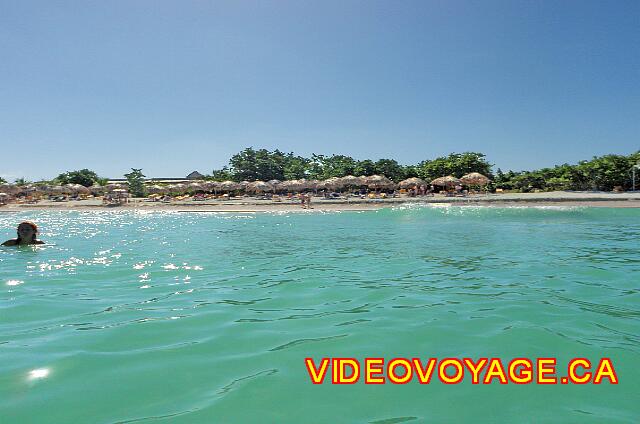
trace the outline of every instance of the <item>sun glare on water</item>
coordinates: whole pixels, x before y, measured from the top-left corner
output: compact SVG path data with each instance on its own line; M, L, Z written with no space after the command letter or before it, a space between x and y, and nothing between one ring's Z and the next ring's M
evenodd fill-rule
M39 369L35 369L30 371L29 374L29 379L32 380L40 379L45 378L50 374L50 370L47 368L41 368Z

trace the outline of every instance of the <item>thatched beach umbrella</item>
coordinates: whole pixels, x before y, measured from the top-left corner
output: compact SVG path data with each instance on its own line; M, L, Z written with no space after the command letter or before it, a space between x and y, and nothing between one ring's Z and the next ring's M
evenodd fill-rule
M227 180L219 184L219 188L224 191L231 191L236 190L240 188L239 184L235 182Z
M461 181L453 176L446 176L444 177L440 177L435 179L431 181L431 184L437 186L451 187L457 185L461 183Z
M172 184L168 186L169 192L176 194L181 195L185 194L188 188L187 185L180 183L176 183L178 184Z
M412 188L416 186L423 186L427 185L426 181L416 177L412 177L404 180L399 183L399 187L402 188Z
M362 184L362 180L359 178L352 175L349 175L342 177L339 179L341 183L345 186L349 187L358 186Z
M339 189L345 186L344 185L344 184L340 178L334 177L332 177L323 181L326 188L333 189Z
M64 186L70 193L75 194L90 194L90 190L86 187L80 184L68 184Z
M255 193L269 191L273 189L273 186L263 181L258 180L250 183L245 187L246 191Z
M314 192L317 191L318 188L322 188L322 181L321 181L313 179L311 180L307 180L307 187L310 189L314 190Z
M111 191L114 189L122 188L126 188L127 184L123 183L110 183L112 184L108 184L105 186L106 190Z
M204 185L200 182L192 182L186 185L186 189L189 193L190 192L204 191Z
M301 190L304 190L312 188L312 186L309 181L303 178L298 180L297 180Z
M278 190L285 192L298 190L299 185L297 180L285 180L287 181L282 181L278 186Z
M36 184L35 187L34 194L41 195L45 194L47 193L50 186L50 185L40 183L42 184Z
M289 191L291 188L291 180L284 180L286 181L282 181L278 186L278 190L280 190L284 192Z
M16 192L16 188L14 185L8 184L0 184L0 191L4 192L8 194L12 194Z
M155 194L164 193L168 190L167 189L166 187L161 185L156 184L154 185L153 185L146 187L147 191L151 194Z
M275 193L276 191L279 187L282 182L282 181L277 179L273 179L266 182L271 186L271 190Z
M32 193L36 191L37 187L31 184L27 184L25 185L14 185L14 194L20 196L20 195L25 196L31 195Z
M54 185L56 186L50 186L48 189L48 193L51 194L62 194L65 192L65 188L63 186L59 185Z
M210 192L212 191L215 193L219 189L220 183L215 181L206 181L202 183L203 189Z
M463 176L460 180L463 184L470 185L485 185L490 182L489 178L481 174L476 172L472 172Z
M94 183L93 185L88 188L92 195L93 193L94 197L96 195L100 195L104 193L105 189L105 187Z
M61 185L59 191L63 194L73 194L74 192L72 188L67 185Z
M368 187L376 189L385 188L394 186L394 184L391 180L384 176L378 175L374 175L367 177L365 183Z
M293 192L300 191L304 189L304 185L303 184L300 180L297 180L293 179L295 180L290 180L283 183L281 184L285 185L288 190Z

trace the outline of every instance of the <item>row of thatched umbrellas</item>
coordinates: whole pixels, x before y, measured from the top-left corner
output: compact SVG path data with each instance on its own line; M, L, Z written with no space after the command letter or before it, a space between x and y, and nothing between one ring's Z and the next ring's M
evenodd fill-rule
M391 188L396 187L394 183L386 177L374 175L369 177L358 177L350 176L339 178L331 178L323 181L317 180L309 180L303 179L282 181L278 180L262 181L255 181L251 182L247 181L238 182L230 181L217 182L211 181L193 182L186 184L158 185L158 184L147 186L147 191L153 194L181 192L206 191L222 192L243 191L251 193L283 191L296 191L330 189L341 189L347 187L357 187L364 186L377 189Z
M102 194L106 191L106 187L97 185L88 187L78 184L54 185L36 185L32 184L24 185L1 184L0 187L0 194L9 195L31 195L35 194L56 195L79 195Z
M486 177L477 173L473 173L458 179L452 176L438 178L429 183L424 180L415 177L404 180L397 184L383 176L375 175L367 177L360 177L350 176L330 178L324 181L303 179L283 181L277 180L247 182L249 181L237 182L230 181L216 182L194 182L187 184L177 184L165 186L157 185L148 186L147 190L151 193L158 193L200 191L219 191L226 192L240 190L252 193L283 191L296 191L326 189L338 190L345 188L366 187L373 189L411 188L417 186L427 186L431 184L439 186L454 186L459 184L470 185L486 185L490 180Z
M350 175L343 177L335 177L324 180L308 180L304 179L283 181L277 180L264 181L242 182L225 181L221 182L209 181L196 181L184 184L183 183L166 185L152 184L145 187L150 194L183 193L202 191L222 192L243 191L251 193L285 191L323 190L338 190L346 188L365 187L372 189L378 189L409 188L432 185L444 187L450 187L458 185L486 185L490 180L484 175L477 173L470 173L459 179L452 176L440 177L428 182L422 179L415 177L404 180L396 184L385 176L378 175L357 177ZM127 184L119 184L115 183L104 186L95 185L90 187L85 187L79 184L71 184L54 186L44 185L33 185L19 186L7 184L0 185L0 192L11 195L36 193L51 194L59 194L98 195L106 193L125 193L129 190Z

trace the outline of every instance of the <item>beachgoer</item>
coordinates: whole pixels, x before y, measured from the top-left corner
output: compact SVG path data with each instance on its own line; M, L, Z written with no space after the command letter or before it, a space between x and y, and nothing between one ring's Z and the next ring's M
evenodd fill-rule
M311 209L311 196L310 194L306 194L305 199L306 203L306 207L307 209Z
M17 238L5 241L2 245L3 246L29 245L32 244L44 244L44 242L36 239L38 231L37 225L31 222L26 221L21 223L20 223L17 229Z
M304 210L306 207L306 205L305 200L306 202L305 196L302 192L301 194L300 192L299 197L301 204L301 206Z

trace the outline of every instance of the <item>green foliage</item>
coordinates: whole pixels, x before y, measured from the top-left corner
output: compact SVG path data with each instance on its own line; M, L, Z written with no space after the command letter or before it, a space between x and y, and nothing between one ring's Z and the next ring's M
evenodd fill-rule
M357 176L368 176L375 175L377 171L376 170L376 164L372 160L366 159L367 160L358 161L355 168L354 175Z
M283 168L283 176L285 180L290 180L306 178L308 177L308 169L310 160L300 156L296 156L291 153L286 155Z
M548 191L557 190L596 190L609 191L616 187L621 187L625 189L630 189L632 184L630 171L632 167L640 158L640 151L627 156L617 155L608 155L596 157L589 161L582 161L575 165L565 164L549 168L532 171L502 173L499 169L494 182L494 187L523 192L528 192L536 190Z
M484 154L475 152L466 152L461 154L457 154L453 153L445 157L441 157L431 160L426 160L417 165L417 170L418 176L428 181L439 177L451 175L459 178L466 174L473 172L477 172L492 178L491 169L492 165L486 161Z
M55 179L58 184L79 184L88 187L92 186L95 183L102 185L106 184L106 180L99 177L95 172L85 168L85 169L73 171L69 171L61 174Z
M29 184L31 182L23 178L17 178L19 179L15 179L14 184L18 186L24 186Z
M419 177L420 173L419 172L419 167L416 165L409 165L404 167L405 177L406 178Z
M438 158L430 161L425 161L417 165L404 166L392 159L381 159L375 162L368 159L359 161L349 156L341 155L335 155L327 156L319 154L314 154L309 158L297 156L292 153L285 154L278 150L270 151L264 149L256 150L252 148L248 148L231 157L230 166L213 172L212 179L219 180L229 179L237 181L246 180L250 181L259 180L267 181L271 179L287 180L305 178L322 180L333 177L340 177L348 175L363 175L368 176L376 174L383 175L397 182L409 177L422 176L431 179L445 175L452 175L461 176L470 172L479 172L491 177L491 166L485 159L483 154L475 153L452 154L447 157Z
M404 166L399 165L397 161L390 159L379 159L375 164L375 174L383 175L392 180L398 182L404 179L406 174Z
M1 177L0 178L0 184L5 184L7 183L6 179L5 179Z
M275 179L280 180L287 180L305 178L309 177L309 170L310 160L292 153L284 153L278 150L270 151L263 149L256 150L252 148L247 148L241 152L232 156L230 160L229 167L224 167L222 170L214 171L214 178L217 179L223 178L238 181L251 181L260 180L267 181Z
M322 158L320 163L321 165L322 172L318 179L326 179L334 177L340 177L354 174L356 169L357 161L351 157L343 155L333 155L329 157L321 156Z
M132 168L132 172L124 175L128 182L129 187L129 191L133 196L138 197L144 197L146 194L146 190L144 184L144 180L145 176L142 172L142 169L138 169Z
M206 178L215 181L224 181L233 180L233 175L231 171L226 166L219 170L213 170L211 175Z
M640 161L640 151L627 156L608 155L581 162L575 165L564 164L551 168L520 172L496 170L495 177L492 173L492 165L486 159L484 154L476 152L452 153L446 156L425 160L415 165L404 166L392 159L382 159L375 161L367 159L359 161L349 156L313 154L308 158L277 150L271 151L264 149L257 150L248 148L232 157L228 166L214 171L210 178L216 180L252 181L257 180L267 181L272 179L287 180L304 178L321 180L333 177L340 177L348 175L365 176L376 174L384 175L396 182L412 177L420 177L427 181L443 176L452 175L459 178L468 173L477 172L487 176L492 179L490 187L522 192L560 190L610 190L619 186L628 190L631 186L630 168Z
M237 181L247 180L248 181L277 179L282 180L284 177L284 154L278 150L271 152L265 149L255 150L252 148L247 148L241 152L232 156L230 160L230 166Z

